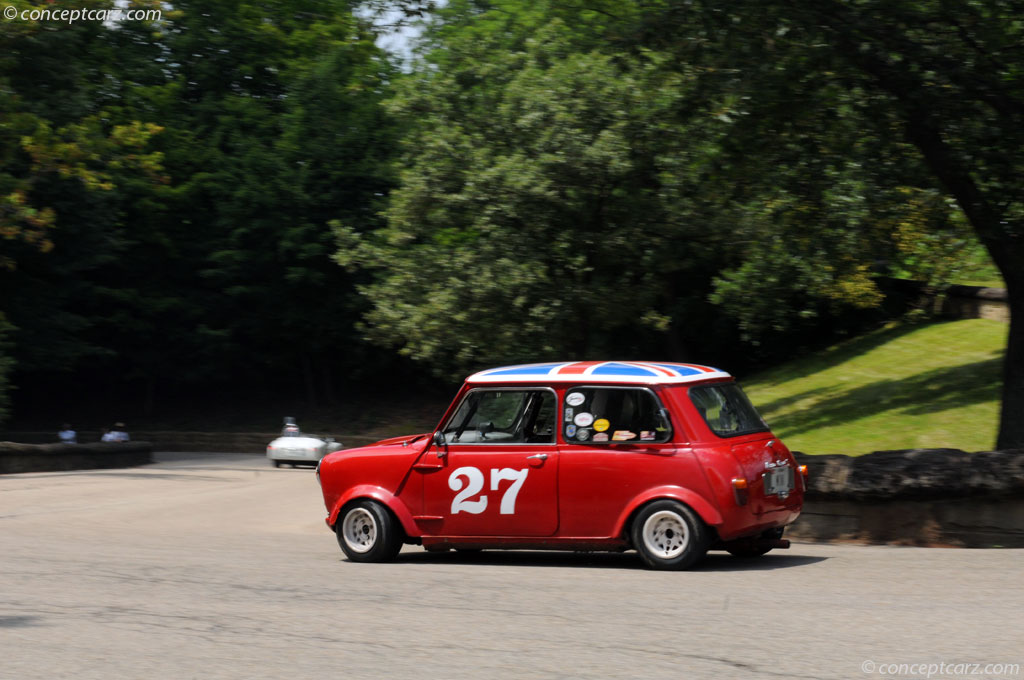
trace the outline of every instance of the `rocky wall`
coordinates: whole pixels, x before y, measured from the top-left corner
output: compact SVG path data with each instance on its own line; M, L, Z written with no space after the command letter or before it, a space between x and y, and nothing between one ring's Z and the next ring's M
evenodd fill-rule
M968 547L1024 547L1024 451L1003 451L967 453L957 449L883 451L856 457L838 455L809 456L797 453L798 462L809 466L809 480L804 510L799 520L787 530L787 537L802 540Z

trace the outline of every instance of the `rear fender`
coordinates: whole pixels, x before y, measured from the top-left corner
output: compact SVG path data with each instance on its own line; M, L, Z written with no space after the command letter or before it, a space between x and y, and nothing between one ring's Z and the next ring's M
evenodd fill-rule
M392 511L401 524L407 536L412 537L421 535L411 513L404 503L388 491L378 486L366 485L360 485L350 489L340 497L332 509L327 521L330 527L334 528L341 510L350 502L362 498L368 498L378 501Z
M615 536L622 536L628 522L637 509L649 502L655 500L668 499L677 501L686 505L696 512L707 525L715 527L721 525L723 521L721 514L711 503L701 496L690 490L682 487L669 485L650 489L635 498L620 515L615 526Z

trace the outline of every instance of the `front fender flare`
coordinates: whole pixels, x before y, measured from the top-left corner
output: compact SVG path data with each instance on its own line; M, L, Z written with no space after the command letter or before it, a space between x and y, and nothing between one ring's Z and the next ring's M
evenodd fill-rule
M710 526L718 526L723 523L723 519L718 509L703 497L688 489L679 486L667 485L647 490L634 498L620 515L615 526L615 536L621 536L630 518L639 507L653 500L666 499L675 500L688 506L699 515L704 522Z
M392 511L401 524L407 536L420 536L419 531L411 513L404 503L384 488L371 485L359 485L348 490L340 497L333 507L327 520L328 525L333 529L337 521L338 516L345 505L354 500L361 498L368 498L378 501Z

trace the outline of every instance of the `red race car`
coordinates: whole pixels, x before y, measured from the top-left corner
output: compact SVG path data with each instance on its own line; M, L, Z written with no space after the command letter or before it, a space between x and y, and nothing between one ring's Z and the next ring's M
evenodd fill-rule
M679 363L615 361L531 364L485 370L468 378L434 432L384 440L368 446L331 453L322 460L317 471L328 513L326 520L350 561L375 562L393 559L404 544L421 544L426 550L483 549L636 550L647 565L660 569L684 569L699 561L709 549L722 549L739 556L755 556L789 545L781 533L801 512L807 472L772 433L729 374L706 366Z

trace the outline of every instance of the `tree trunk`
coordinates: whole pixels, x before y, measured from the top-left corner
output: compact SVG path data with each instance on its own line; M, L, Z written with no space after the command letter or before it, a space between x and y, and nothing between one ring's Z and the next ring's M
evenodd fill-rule
M997 450L1024 449L1024 262L1020 262L1015 274L1008 275L1003 272L1008 294L1008 302L1011 314L1009 335L1007 343L1003 375L1003 388L999 430L996 446Z

